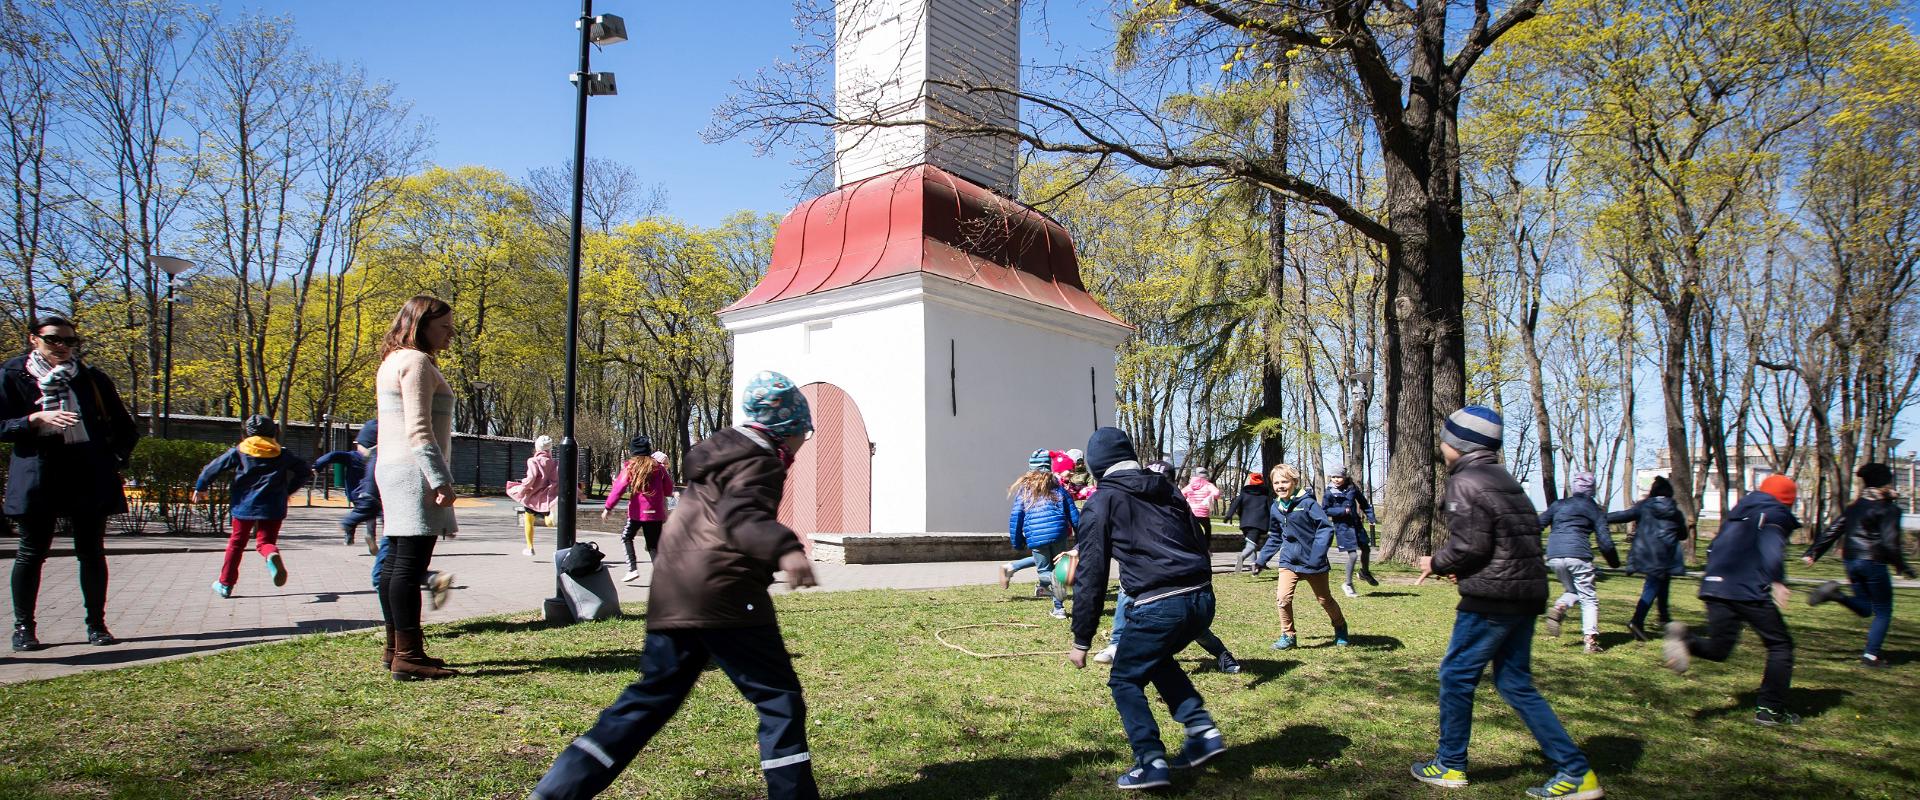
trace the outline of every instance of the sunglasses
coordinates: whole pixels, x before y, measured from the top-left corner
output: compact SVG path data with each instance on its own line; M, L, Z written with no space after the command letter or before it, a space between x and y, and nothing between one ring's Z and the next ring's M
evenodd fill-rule
M36 338L50 345L70 347L78 347L84 344L85 340L81 337L77 336L68 337L56 335L35 334Z

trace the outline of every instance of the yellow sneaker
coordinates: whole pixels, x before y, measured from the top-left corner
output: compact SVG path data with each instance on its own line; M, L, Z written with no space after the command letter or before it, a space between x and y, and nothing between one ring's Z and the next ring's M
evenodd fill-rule
M1557 774L1544 785L1527 789L1528 797L1545 798L1555 798L1559 800L1597 800L1606 794L1600 786L1595 771L1588 770L1583 777L1564 773Z
M1411 770L1412 775L1423 783L1444 788L1464 788L1470 784L1464 771L1445 767L1435 759L1413 764Z

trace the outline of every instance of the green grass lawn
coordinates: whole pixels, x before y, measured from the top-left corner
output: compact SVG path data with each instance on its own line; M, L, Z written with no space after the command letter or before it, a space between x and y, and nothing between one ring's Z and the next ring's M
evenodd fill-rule
M459 679L427 684L394 684L377 666L378 641L369 633L307 638L167 663L0 688L0 798L522 798L568 741L631 679L644 624L635 619L554 629L509 618L472 621L431 629L433 650L469 672ZM815 768L827 796L878 799L1109 797L1127 749L1098 664L1081 673L1056 656L980 660L937 644L935 632L964 624L1016 622L1040 627L958 630L947 637L982 652L1067 648L1067 629L1016 588L801 594L779 598L783 624L808 692ZM1657 644L1633 645L1621 631L1639 581L1614 578L1602 583L1604 655L1582 655L1578 636L1536 638L1535 678L1615 797L1914 797L1920 790L1913 754L1920 748L1920 637L1910 619L1897 619L1888 645L1896 668L1871 673L1854 666L1865 625L1839 607L1808 608L1800 591L1788 616L1800 648L1791 707L1808 718L1798 729L1764 729L1749 723L1763 653L1750 634L1728 664L1701 663L1685 678L1657 668ZM1219 575L1217 631L1247 666L1240 676L1211 672L1197 647L1184 658L1233 747L1197 774L1180 778L1172 794L1199 798L1329 797L1390 798L1428 796L1406 773L1409 762L1432 752L1436 726L1434 673L1448 635L1455 595L1447 583L1413 588L1400 573L1367 597L1341 601L1354 628L1354 647L1333 649L1324 617L1308 596L1299 608L1305 647L1280 654L1267 649L1278 633L1269 576ZM605 796L628 798L748 798L762 795L750 708L720 674L709 674L674 721ZM1479 698L1468 797L1516 797L1550 773L1531 739L1487 681ZM1697 623L1702 613L1691 581L1675 583L1676 615ZM1902 591L1898 603L1911 610L1920 593Z

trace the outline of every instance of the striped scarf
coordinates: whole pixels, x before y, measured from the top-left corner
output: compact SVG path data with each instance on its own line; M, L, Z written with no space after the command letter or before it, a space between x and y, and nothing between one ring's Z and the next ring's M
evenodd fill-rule
M42 411L67 411L78 415L82 413L77 397L71 387L72 380L78 376L80 367L76 360L57 365L50 364L37 350L29 353L27 361L28 372L37 380L41 395L39 402ZM83 420L61 432L67 445L89 442L89 437Z

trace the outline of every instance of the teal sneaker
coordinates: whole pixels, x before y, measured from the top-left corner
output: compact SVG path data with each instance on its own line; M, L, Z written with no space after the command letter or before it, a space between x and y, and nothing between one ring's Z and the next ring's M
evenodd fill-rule
M1583 776L1564 773L1557 774L1544 785L1537 787L1532 787L1527 790L1527 796L1541 798L1556 798L1560 800L1597 800L1606 794L1600 786L1595 772L1589 770Z
M1446 767L1440 764L1437 759L1414 763L1411 768L1412 775L1423 783L1443 788L1464 788L1470 784L1464 771Z
M286 585L288 579L288 573L280 553L276 552L267 557L267 566L274 586L278 587Z
M1340 629L1335 631L1333 644L1338 647L1344 647L1349 646L1348 634L1345 629Z
M1292 636L1282 636L1272 644L1271 649L1276 650L1285 650L1293 648L1296 644L1296 639Z
M214 582L211 587L213 592L222 599L230 598L231 594L231 587L218 582Z

